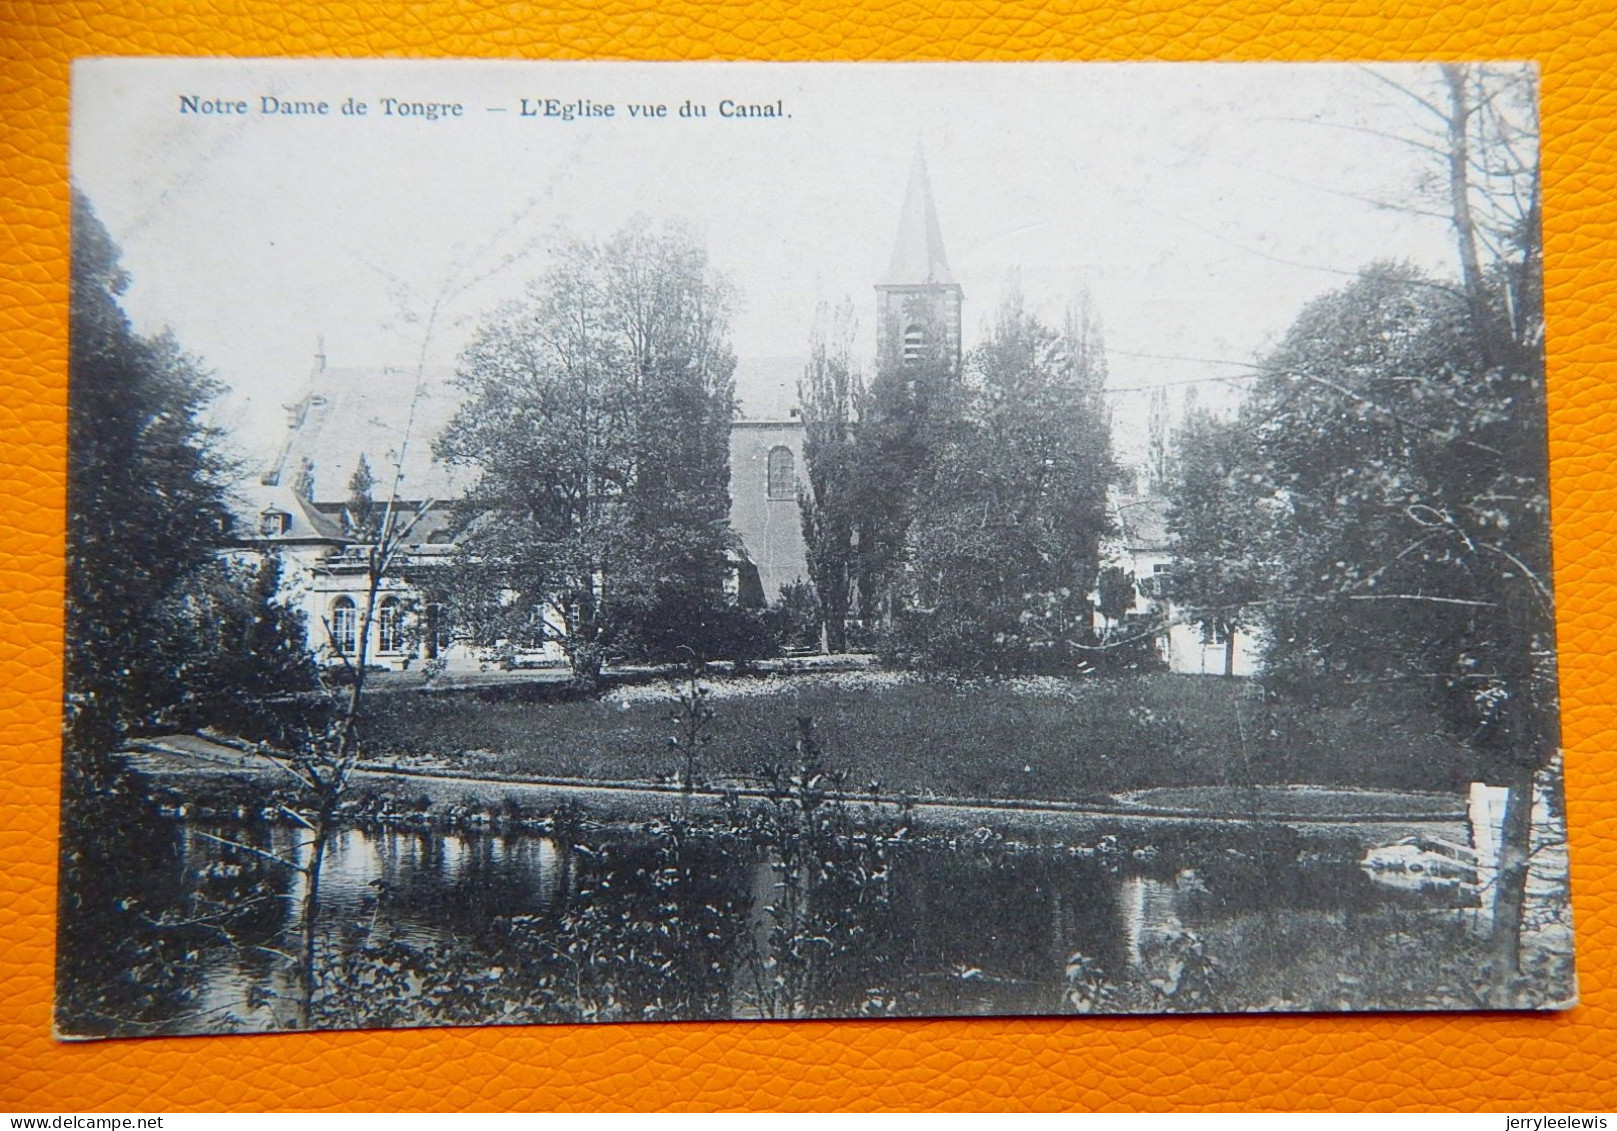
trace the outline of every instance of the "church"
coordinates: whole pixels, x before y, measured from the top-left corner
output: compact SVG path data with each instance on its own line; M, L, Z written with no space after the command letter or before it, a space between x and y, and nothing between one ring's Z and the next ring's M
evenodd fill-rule
M362 457L372 473L376 499L388 499L398 478L397 508L406 515L422 512L403 550L402 574L446 562L456 550L449 509L469 485L471 472L433 459L433 442L454 416L460 402L449 371L427 371L416 391L414 373L392 369L328 367L322 348L304 388L287 408L286 433L277 456L258 481L240 490L234 552L251 557L275 551L282 561L282 600L304 614L312 646L332 664L357 653L366 589L365 551L344 529L350 480ZM797 385L807 358L738 358L735 376L742 409L730 432L730 526L738 540L736 567L741 598L769 601L808 574L797 497L805 476L803 449L805 426L797 406ZM911 363L934 353L957 366L962 356L962 290L949 268L924 157L916 148L888 268L875 284L877 347L881 359ZM369 662L401 669L426 660L479 662L486 657L456 640L406 581L389 579L380 593L366 650Z

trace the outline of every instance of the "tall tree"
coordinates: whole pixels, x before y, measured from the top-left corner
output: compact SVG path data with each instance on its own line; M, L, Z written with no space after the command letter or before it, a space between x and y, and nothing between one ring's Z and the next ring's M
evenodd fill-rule
M935 310L925 306L910 313L923 345L917 354L907 355L897 342L877 360L875 375L859 404L859 428L855 458L858 492L855 504L855 578L860 616L868 623L890 620L903 604L905 545L917 505L919 487L933 457L959 419L962 394L960 361L950 355L948 328L940 324Z
M623 342L632 411L629 417L632 463L627 516L641 576L637 585L623 592L639 606L638 616L657 618L665 611L720 606L733 539L729 532L729 437L737 406L733 376L736 361L729 343L729 320L736 296L729 280L709 268L705 248L691 232L677 226L655 233L643 219L632 223L606 243L602 251L608 319Z
M1309 305L1264 364L1238 430L1247 449L1240 475L1274 586L1263 602L1268 665L1276 674L1408 681L1425 687L1480 757L1482 774L1509 789L1493 908L1495 995L1499 1005L1510 1005L1518 972L1535 774L1552 764L1558 743L1553 611L1550 580L1536 75L1529 66L1448 64L1408 84L1368 71L1412 107L1413 134L1393 139L1432 157L1411 211L1444 217L1455 241L1458 280L1434 278L1395 264L1369 267L1354 283Z
M798 395L805 426L804 449L808 486L799 488L799 503L808 569L821 612L823 646L827 652L840 653L846 650L846 623L850 608L855 570L854 536L859 486L855 430L857 407L863 395L862 380L853 358L854 321L850 304L845 303L833 313L822 307L813 337L809 362L799 382Z
M1548 609L1541 397L1531 376L1489 366L1470 325L1465 297L1407 268L1381 267L1309 306L1267 362L1243 416L1252 443L1244 476L1258 497L1252 509L1272 516L1265 553L1285 580L1271 607L1273 663L1282 671L1356 676L1425 673L1455 695L1481 749L1538 749L1549 717L1530 670ZM1502 699L1490 688L1497 677L1514 686Z
M559 644L578 678L596 679L608 650L625 631L668 613L669 602L722 605L728 548L728 428L734 414L733 358L727 339L733 288L709 266L699 242L680 228L657 232L640 220L603 245L572 242L520 301L503 306L484 323L460 358L459 382L469 396L437 446L442 458L476 467L479 475L462 506L468 524L460 563L478 603L467 620L491 638Z
M172 848L164 836L149 836L149 805L139 784L108 757L128 728L175 702L184 691L169 642L188 589L210 565L228 518L225 489L230 469L202 416L218 388L169 336L150 339L135 332L119 302L129 282L117 247L86 198L72 191L69 351L64 749L57 1018L64 1031L100 1031L127 1018L131 1029L165 1016L178 996L172 971L185 961L186 940L157 936L140 920L146 909L128 896L150 862ZM106 978L107 968L147 970L139 988Z
M1425 687L1479 759L1482 776L1511 788L1495 910L1499 1004L1509 1003L1517 961L1532 775L1549 763L1557 748L1542 381L1536 368L1495 364L1475 329L1473 307L1463 291L1401 267L1380 267L1308 307L1266 363L1241 420L1250 446L1243 470L1249 513L1259 524L1258 555L1273 572L1272 590L1263 603L1267 631L1266 664L1278 678L1402 681Z
M930 624L942 630L938 659L1001 667L1024 663L1034 651L1086 643L1092 631L1088 594L1094 585L1100 536L1107 530L1106 490L1114 475L1107 425L1096 382L1097 341L1084 324L1073 320L1064 334L1045 325L1013 294L1003 303L991 338L971 355L954 420L933 425L934 450L922 481L906 548L916 603L930 610Z
M1208 636L1225 641L1224 674L1233 677L1238 634L1253 628L1264 597L1270 592L1268 567L1262 556L1260 518L1247 477L1252 454L1242 425L1201 410L1190 411L1174 435L1168 523L1175 550L1168 594L1189 619L1200 625Z
M164 631L159 617L176 592L211 559L229 523L225 489L232 470L203 414L219 387L171 337L147 338L135 333L118 302L128 283L116 246L84 196L73 191L68 418L69 464L66 563L66 718L70 767L111 747L135 713L170 697L172 677L151 642Z
M1446 469L1462 481L1487 484L1460 511L1417 511L1429 549L1434 543L1492 576L1486 603L1473 606L1497 638L1482 658L1468 653L1440 687L1462 717L1477 719L1477 737L1488 756L1490 777L1509 788L1494 915L1495 989L1499 1004L1509 1004L1519 964L1519 937L1529 856L1533 777L1552 762L1558 743L1547 515L1547 447L1542 430L1544 369L1540 166L1536 69L1528 64L1444 64L1409 82L1397 82L1371 69L1372 78L1397 92L1410 108L1414 133L1394 139L1432 157L1418 190L1423 199L1416 211L1445 216L1454 239L1460 284L1448 292L1460 307L1473 391L1468 418L1442 423L1451 436ZM1452 398L1439 395L1440 409Z
M1516 430L1500 429L1500 479L1518 494L1491 499L1493 525L1499 532L1495 552L1512 560L1507 611L1519 645L1496 691L1520 700L1510 711L1521 745L1494 744L1494 759L1509 790L1494 911L1493 951L1496 1001L1509 1006L1520 967L1520 940L1531 848L1534 779L1538 771L1551 764L1559 747L1558 698L1549 553L1547 440L1542 434L1545 370L1540 166L1536 73L1533 67L1447 64L1441 68L1447 95L1445 126L1450 209L1473 334L1504 400L1498 407L1518 422Z

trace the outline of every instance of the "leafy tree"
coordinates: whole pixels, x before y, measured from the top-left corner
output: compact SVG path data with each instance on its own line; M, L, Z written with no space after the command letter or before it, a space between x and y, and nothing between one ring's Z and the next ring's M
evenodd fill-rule
M1116 565L1107 565L1100 569L1097 580L1097 610L1113 628L1133 609L1137 592L1135 578L1132 572Z
M895 344L887 355L878 358L874 378L858 404L859 425L854 457L856 492L854 503L855 582L859 613L867 624L888 621L903 608L906 541L916 510L920 487L933 455L960 414L960 365L948 352L949 335L928 306L905 314L920 329L924 347L919 357L904 358Z
M380 514L375 497L375 479L365 455L361 453L348 483L349 495L343 517L343 524L345 531L361 539L374 538Z
M468 400L439 441L440 457L477 467L480 475L463 502L462 571L481 604L466 620L487 633L518 642L556 641L579 679L595 680L608 651L688 626L690 608L722 608L728 550L728 429L734 415L733 358L726 339L733 289L709 265L695 238L675 227L659 234L638 221L603 245L572 243L520 301L505 305L487 320L462 354L458 378ZM692 639L689 646L706 653L707 643Z
M231 469L220 448L220 437L202 418L219 387L171 337L145 338L134 332L118 301L128 283L115 245L84 195L73 192L68 424L69 452L66 570L66 719L70 775L112 748L134 714L173 695L173 675L153 641L164 632L161 610L212 557L229 520L225 494Z
M136 333L118 302L129 282L114 242L81 192L73 190L69 348L64 764L58 1020L68 1031L128 1023L131 1032L179 1004L173 964L195 940L150 937L125 896L144 869L173 850L144 818L149 808L138 782L108 759L127 729L174 700L180 687L168 648L174 605L209 564L227 523L226 486L231 470L203 413L219 389L169 335L149 339ZM114 987L104 975L110 951L120 968L142 972Z
M1550 763L1558 746L1542 371L1539 364L1512 364L1476 328L1476 309L1464 292L1404 269L1380 268L1308 308L1271 358L1248 409L1255 453L1248 469L1262 505L1273 515L1263 556L1274 564L1276 582L1268 613L1268 663L1279 677L1398 681L1424 687L1480 760L1479 776L1510 787L1494 905L1496 1002L1507 1006L1514 998L1526 877L1533 774Z
M1087 594L1094 583L1100 537L1108 529L1105 496L1113 474L1108 428L1099 395L1098 351L1075 319L1064 334L1046 326L1012 294L1002 306L992 337L971 356L953 421L932 423L934 449L922 482L906 547L915 599L936 628L947 626L948 648L957 663L1015 667L1035 652L1086 644L1092 631Z
M1532 774L1549 762L1557 748L1542 369L1501 363L1477 331L1466 295L1406 269L1378 268L1309 307L1270 359L1249 408L1256 457L1248 472L1274 520L1263 555L1278 571L1269 620L1268 663L1280 677L1405 681L1424 686L1480 758L1482 776L1511 786L1514 814L1507 813L1507 843L1524 843ZM1514 893L1502 883L1495 916L1502 932L1498 971L1513 971L1526 853L1521 851ZM1508 1000L1510 973L1501 973L1501 1004Z
M278 714L262 704L267 698L314 690L318 685L302 613L281 603L282 560L272 552L253 563L216 557L198 568L186 583L156 609L153 656L171 675L164 698L145 704L148 717L176 725L212 725L237 733L257 733Z
M1497 716L1494 706L1507 696L1520 701L1509 708L1513 727L1489 727L1496 735L1509 728L1519 732L1520 745L1494 744L1496 772L1509 788L1501 845L1492 945L1496 1003L1513 1005L1531 850L1532 798L1536 772L1553 765L1559 743L1557 683L1549 561L1547 440L1537 426L1544 418L1544 329L1540 167L1536 75L1533 67L1448 64L1440 68L1447 99L1439 108L1444 128L1448 198L1472 332L1505 399L1498 406L1527 424L1513 433L1498 420L1501 483L1515 485L1517 494L1490 500L1494 528L1512 535L1498 538L1496 553L1515 558L1505 616L1512 618L1518 645L1502 681L1484 695L1483 715Z
M1549 550L1536 98L1531 68L1451 65L1434 68L1429 81L1403 85L1369 72L1410 100L1425 131L1404 141L1435 158L1412 210L1443 217L1455 236L1457 283L1395 264L1373 265L1347 286L1310 304L1263 363L1238 423L1187 435L1174 521L1186 566L1176 583L1191 606L1263 612L1267 666L1276 680L1398 681L1424 687L1478 757L1480 774L1510 788L1494 907L1495 1001L1510 1005L1516 978L1528 856L1533 776L1551 763L1558 745Z
M1465 297L1405 267L1369 269L1359 280L1309 306L1270 358L1242 416L1250 447L1244 470L1249 508L1263 520L1261 555L1274 564L1277 591L1269 606L1269 663L1280 675L1428 680L1477 748L1508 761L1530 750L1539 759L1553 722L1539 661L1551 640L1541 387L1532 374L1491 366L1471 328Z
M826 652L845 652L856 560L854 538L859 498L858 457L855 433L856 415L863 392L862 381L852 357L854 328L851 306L844 304L832 317L822 308L811 348L811 358L797 388L805 427L804 448L808 485L799 489L799 506L808 567L821 618L821 637Z
M1269 566L1261 557L1260 517L1250 484L1248 437L1241 425L1200 410L1189 413L1174 437L1174 455L1168 523L1174 546L1174 567L1168 581L1168 594L1188 617L1225 645L1225 676L1233 675L1237 633L1251 628L1269 591Z
M822 632L826 623L816 591L811 583L799 579L782 587L777 598L764 613L765 622L773 639L784 648L811 649L822 642Z

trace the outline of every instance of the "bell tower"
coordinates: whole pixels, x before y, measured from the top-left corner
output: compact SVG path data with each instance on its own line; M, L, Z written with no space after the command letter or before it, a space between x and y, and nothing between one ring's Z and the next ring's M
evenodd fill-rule
M963 294L948 265L923 152L917 142L889 269L875 287L877 294L878 365L917 365L930 358L941 358L952 371L961 361L961 318Z

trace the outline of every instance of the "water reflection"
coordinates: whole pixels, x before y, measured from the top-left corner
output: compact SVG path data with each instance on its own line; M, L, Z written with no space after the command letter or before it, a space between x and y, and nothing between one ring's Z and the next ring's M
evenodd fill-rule
M1128 876L1121 881L1119 900L1127 962L1133 966L1141 965L1148 950L1181 934L1185 928L1178 914L1179 892L1176 885L1145 876Z
M1281 987L1299 1007L1337 1004L1313 983L1366 975L1342 965L1388 932L1386 914L1403 914L1416 933L1468 903L1464 893L1398 891L1376 883L1358 866L1358 845L1327 851L1282 829L1161 833L1133 848L1110 835L1089 846L1013 846L995 840L847 841L831 855L788 870L779 855L732 831L669 829L562 837L500 832L347 828L333 835L324 862L318 930L322 974L316 1021L324 1026L704 1017L1042 1013L1070 1008L1153 1009L1250 1007L1265 964L1280 966L1311 932L1331 951ZM156 842L174 844L139 882L145 928L156 937L211 917L158 1031L282 1028L295 1023L293 962L305 877L309 833L299 827L265 822L195 823L159 819ZM1225 997L1189 996L1190 973L1224 970ZM143 970L110 968L109 984L143 978Z

